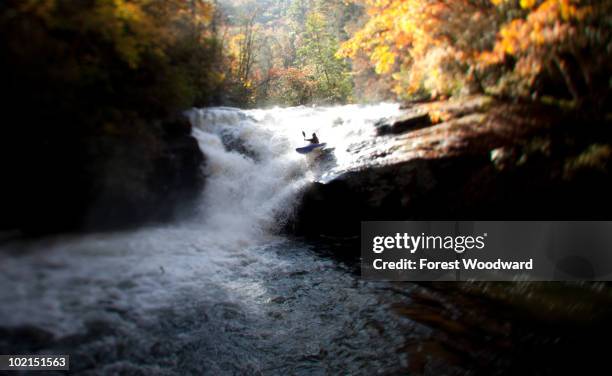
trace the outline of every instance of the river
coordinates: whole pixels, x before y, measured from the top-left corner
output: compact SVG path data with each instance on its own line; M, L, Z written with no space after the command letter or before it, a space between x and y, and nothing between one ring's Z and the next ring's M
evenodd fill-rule
M0 246L0 353L70 353L72 372L78 374L182 375L267 374L397 374L416 369L422 374L473 374L473 367L496 375L486 362L499 366L513 364L521 370L530 369L530 358L516 364L517 352L508 357L495 355L507 351L509 318L479 318L457 322L459 315L450 298L415 285L362 281L354 262L338 260L326 246L280 235L278 230L291 215L301 189L310 181L326 181L346 170L367 162L369 155L385 150L387 139L373 137L375 121L398 114L398 105L382 104L370 106L306 107L246 111L229 108L195 109L189 112L194 134L207 157L206 185L194 216L175 223L123 231L49 237L42 239L5 239ZM314 133L333 150L314 157L299 155L293 150L304 144L301 133Z
M39 329L54 337L41 350L72 353L72 370L104 374L138 372L149 374L322 373L352 373L399 369L407 364L400 349L405 343L400 326L415 327L414 322L393 315L386 305L403 298L380 284L362 282L352 267L325 255L321 247L278 235L278 228L290 215L300 189L309 181L323 178L333 170L319 171L316 162L293 151L303 143L301 132L319 132L319 137L337 149L334 165L353 163L350 153L343 153L351 139L363 138L375 121L398 110L396 105L346 106L339 111L328 108L300 108L244 111L228 108L194 110L188 113L194 125L194 134L207 157L207 181L197 216L178 223L119 232L59 236L35 240L4 241L0 255L0 315L3 327ZM324 130L329 123L334 124L333 133Z

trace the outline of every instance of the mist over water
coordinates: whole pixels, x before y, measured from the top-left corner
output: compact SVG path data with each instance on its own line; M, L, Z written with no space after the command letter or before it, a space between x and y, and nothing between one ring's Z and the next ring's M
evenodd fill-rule
M359 156L346 151L353 144L365 141L372 134L374 121L397 113L397 105L349 106L322 108L295 108L245 111L228 108L192 110L188 115L194 126L193 133L207 157L206 182L197 217L178 223L122 232L61 236L38 240L12 240L0 245L0 328L32 327L51 333L54 339L37 351L71 353L73 370L104 374L138 371L150 374L305 373L394 371L407 363L399 349L406 342L402 333L415 333L416 323L394 316L387 305L404 299L383 284L365 283L346 266L321 254L316 246L278 236L278 226L291 215L299 192L309 182L334 175L356 163ZM333 155L303 156L293 150L305 144L300 131L315 132L334 149Z
M296 195L308 182L316 180L327 180L359 163L364 142L370 142L375 133L374 123L383 118L396 115L399 110L397 104L383 104L374 106L352 105L320 108L316 107L280 108L244 111L232 108L217 108L194 110L188 114L194 127L193 134L198 140L201 148L208 158L206 170L207 182L202 205L202 217L206 230L215 232L229 230L237 237L255 239L270 232L289 216L296 202ZM309 137L316 132L321 142L327 143L326 150L305 155L296 153L295 149L309 143L303 140L302 131ZM379 149L381 143L376 143Z

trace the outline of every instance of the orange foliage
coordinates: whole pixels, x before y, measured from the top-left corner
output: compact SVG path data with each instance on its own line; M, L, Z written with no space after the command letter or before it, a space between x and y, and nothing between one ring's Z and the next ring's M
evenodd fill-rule
M402 96L409 96L422 91L433 97L448 94L455 94L476 89L521 96L531 95L537 88L537 80L545 76L549 82L562 82L575 100L608 88L595 88L597 77L608 78L607 69L610 65L610 36L609 25L612 2L591 0L362 0L368 10L369 17L364 26L343 45L337 55L351 58L362 52L368 56L377 73L392 76L396 83L395 91Z
M442 0L431 1L411 0L364 0L368 10L369 19L362 29L355 33L351 39L342 45L338 55L345 57L354 57L358 51L364 51L369 57L378 74L391 74L396 81L395 91L401 96L413 94L423 88L434 96L453 93L466 83L462 73L473 63L483 48L492 44L493 38L484 36L482 31L490 29L494 23L489 11L494 6L486 1Z

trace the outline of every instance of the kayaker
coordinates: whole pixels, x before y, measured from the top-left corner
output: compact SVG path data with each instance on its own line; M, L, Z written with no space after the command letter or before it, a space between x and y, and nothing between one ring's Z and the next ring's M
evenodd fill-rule
M312 138L308 139L305 139L305 141L309 141L312 144L319 144L319 140L315 133L313 131Z

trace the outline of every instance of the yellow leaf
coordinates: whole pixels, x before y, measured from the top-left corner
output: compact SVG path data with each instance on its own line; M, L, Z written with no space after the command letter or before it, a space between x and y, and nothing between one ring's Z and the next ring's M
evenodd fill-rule
M537 0L520 0L520 6L524 9L530 9L535 5L536 1Z

